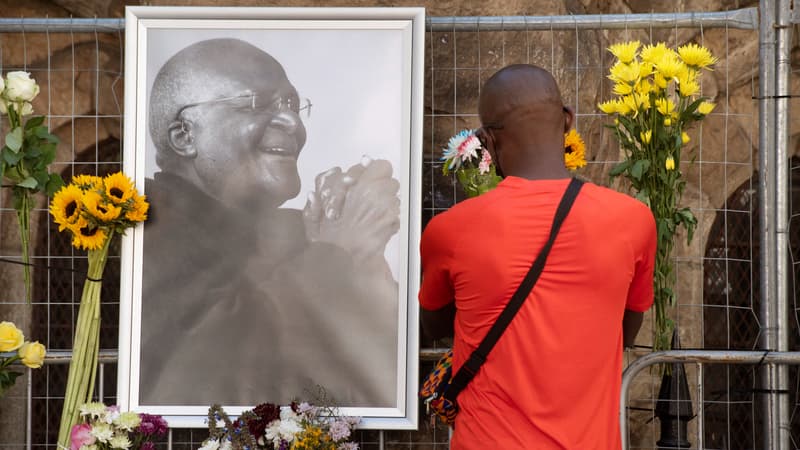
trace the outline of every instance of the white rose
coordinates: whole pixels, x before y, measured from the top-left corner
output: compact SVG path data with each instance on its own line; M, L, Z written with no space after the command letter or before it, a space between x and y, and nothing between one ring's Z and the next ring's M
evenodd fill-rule
M30 78L29 72L19 71L7 73L7 76L5 94L5 98L13 102L29 102L33 100L40 91L39 87L34 80Z
M29 102L23 102L21 105L21 108L18 109L19 111L20 116L26 116L32 114L33 112L32 104Z

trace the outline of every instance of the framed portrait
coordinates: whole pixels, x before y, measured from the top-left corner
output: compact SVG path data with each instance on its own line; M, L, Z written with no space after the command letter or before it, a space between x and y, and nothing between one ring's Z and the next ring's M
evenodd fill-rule
M343 414L362 417L361 427L375 429L413 429L417 428L419 235L420 228L424 15L423 8L304 8L130 7L126 9L124 169L150 203L147 222L129 232L123 240L118 401L122 408L164 416L172 427L204 427L209 405L220 404L233 416L264 402L287 405L296 400L335 407Z

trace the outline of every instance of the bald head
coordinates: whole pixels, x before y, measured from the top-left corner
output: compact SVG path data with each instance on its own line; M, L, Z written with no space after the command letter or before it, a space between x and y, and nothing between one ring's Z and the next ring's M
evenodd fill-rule
M206 40L191 45L181 50L169 59L160 69L154 81L150 96L149 111L149 129L161 162L171 157L168 128L176 119L177 114L183 106L239 94L243 91L252 90L270 80L275 84L288 83L284 69L273 57L257 47L238 39L223 38Z
M505 67L494 74L487 80L482 89L479 104L479 112L482 122L487 124L502 123L512 115L518 117L523 116L548 121L561 120L563 104L559 88L555 80L550 73L539 67L526 64L518 64Z
M489 150L504 175L518 175L530 178L556 178L568 173L564 167L564 134L571 127L573 116L572 111L565 107L556 81L549 72L539 67L527 64L518 64L505 67L490 77L482 87L479 102L479 114L481 122L492 143Z

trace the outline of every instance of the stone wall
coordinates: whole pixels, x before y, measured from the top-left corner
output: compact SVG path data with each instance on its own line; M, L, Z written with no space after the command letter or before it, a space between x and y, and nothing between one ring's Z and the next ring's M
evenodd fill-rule
M697 151L697 162L682 165L688 183L683 202L696 211L700 226L692 244L678 246L679 268L678 305L675 314L681 326L682 343L688 347L702 347L703 261L708 234L718 209L723 207L727 198L757 170L758 134L756 94L758 83L758 32L720 29L638 30L582 30L575 39L575 32L526 32L443 33L428 34L426 45L426 100L425 155L435 154L454 130L477 125L476 118L461 114L475 113L478 85L502 65L526 61L552 69L561 85L565 101L577 109L590 163L582 173L597 183L607 184L610 161L619 160L620 153L612 135L604 128L605 118L595 114L597 103L610 97L611 85L604 75L611 58L605 49L610 43L625 39L662 40L672 44L693 41L705 44L720 58L715 71L703 76L702 92L720 105L702 127L692 130L690 148ZM121 35L105 34L44 35L28 33L2 36L2 69L26 66L43 88L33 107L61 115L103 115L96 120L51 119L51 127L61 139L56 166L65 170L79 152L106 140L121 140L121 116L123 92ZM532 15L671 12L676 11L717 11L758 5L756 1L716 0L678 0L674 2L653 2L642 0L429 0L425 1L347 0L298 0L290 6L426 6L428 16ZM124 5L287 6L286 1L262 0L193 1L51 0L0 0L0 10L7 17L124 17ZM18 304L23 297L20 268L4 264L0 266L0 318L24 325L30 323L30 307ZM23 442L23 423L9 419L19 412L19 402L0 401L0 442ZM0 214L0 255L20 255L14 214L4 210ZM651 399L655 376L638 378L631 398ZM643 420L635 431L635 441L644 442L653 434ZM477 72L457 71L450 77L436 75L438 70L452 75L454 67L475 67ZM640 335L639 344L649 345L649 322ZM795 120L790 131L795 149L800 123ZM800 77L792 77L791 93L800 91ZM437 187L430 186L424 195L435 197ZM4 191L1 206L8 208L9 196ZM35 215L35 220L47 220L43 209ZM456 114L454 118L440 120L429 117ZM576 52L579 56L580 70L574 70ZM95 67L103 68L97 80L93 71ZM46 207L41 198L38 207Z

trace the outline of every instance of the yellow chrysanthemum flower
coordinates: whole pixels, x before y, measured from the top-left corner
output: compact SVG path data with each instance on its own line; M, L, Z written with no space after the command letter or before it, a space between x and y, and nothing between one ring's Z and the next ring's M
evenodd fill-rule
M675 105L670 99L666 98L660 98L655 100L655 104L656 108L661 114L665 116L669 116L674 111Z
M666 170L670 171L675 169L675 162L673 156L668 156L665 162L665 166Z
M642 94L649 94L654 91L652 83L651 85L647 80L643 80L637 84L635 89L637 93Z
M626 95L631 94L634 90L634 89L630 84L624 83L616 83L613 89L613 93L616 95Z
M698 105L697 112L703 115L706 115L712 112L716 105L714 103L703 101Z
M101 177L89 175L77 175L72 177L72 183L82 190L93 190L98 188L103 185L103 180Z
M55 223L59 224L59 232L77 223L80 218L81 208L83 193L77 186L71 184L61 188L54 196L49 209L51 214L54 218Z
M638 50L641 45L639 41L632 41L628 42L620 43L610 46L608 49L618 60L624 63L628 63L632 61L636 56Z
M89 215L97 219L102 222L109 222L117 219L120 215L122 208L114 205L108 202L99 194L93 191L89 191L84 193L82 201L85 208Z
M640 137L642 141L644 144L648 144L651 142L652 136L652 130L647 130L640 133Z
M688 44L678 48L678 53L686 65L700 69L705 68L717 62L717 59L713 57L710 51L705 47L694 44Z
M639 110L639 104L637 100L633 94L621 97L621 104L620 109L624 108L626 112L620 114L627 115L631 115L635 118L638 114Z
M686 71L686 65L677 57L671 54L667 53L659 60L654 64L658 72L664 79L669 80L675 79L680 74Z
M671 126L672 122L672 121L670 117L668 117L664 119L663 124L666 128L667 127Z
M651 107L650 97L649 93L642 93L640 94L635 94L634 96L636 100L639 110L648 111Z
M664 43L659 43L655 45L648 45L644 46L642 50L640 55L643 62L647 62L653 64L655 64L663 58L665 54L673 53L672 49L668 49Z
M654 78L653 76L654 85L659 89L666 89L666 88L671 80L668 80L663 77L660 73L655 73Z
M682 132L681 138L682 144L686 144L690 141L690 137L689 136L686 132Z
M93 227L87 226L77 230L73 237L72 245L77 248L88 250L95 250L102 247L108 235L105 229L98 227Z
M568 133L565 134L565 165L567 169L573 171L579 168L586 166L585 151L585 144L580 134L575 129L571 129Z
M623 83L634 84L639 79L641 70L639 62L634 62L629 63L617 62L610 70L610 74L608 78L618 83Z
M699 83L695 80L690 78L686 78L679 81L678 90L681 96L685 97L689 97L695 95L699 92L700 88Z
M596 106L603 112L607 114L613 114L619 112L620 101L615 99L600 103Z
M145 196L141 196L137 194L135 194L132 199L132 203L129 210L125 214L126 219L133 222L142 222L146 220L147 216L146 214L149 208L149 204L146 202Z
M103 178L104 188L106 195L113 203L118 205L124 203L133 196L135 192L135 188L132 181L127 176L121 172L118 172Z

